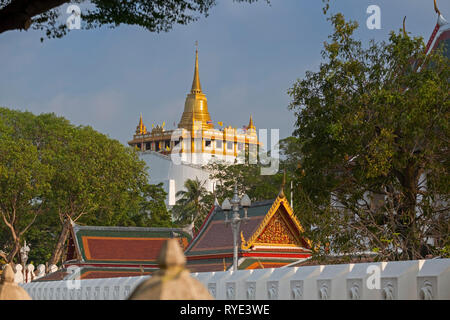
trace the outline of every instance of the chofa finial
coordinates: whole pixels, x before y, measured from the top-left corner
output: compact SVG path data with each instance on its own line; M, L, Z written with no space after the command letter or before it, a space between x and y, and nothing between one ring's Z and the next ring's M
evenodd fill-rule
M405 21L406 23L406 15L403 20L403 33L405 37L407 37L406 26Z
M436 13L440 16L441 14L440 10L438 9L436 0L434 0L434 8Z

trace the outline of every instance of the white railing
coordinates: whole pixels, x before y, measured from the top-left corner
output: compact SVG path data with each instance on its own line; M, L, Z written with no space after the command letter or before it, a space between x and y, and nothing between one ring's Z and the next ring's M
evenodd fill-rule
M52 273L58 270L58 267L54 264L49 266L46 273L46 266L42 264L38 265L36 269L33 264L26 264L25 267L20 264L13 265L14 279L14 283L20 284L29 283L42 277L50 273Z
M450 299L450 259L411 260L409 261L310 266L217 272L191 273L196 278L205 285L216 299L225 300L262 300L345 299L376 299L380 300L399 299ZM28 283L22 285L33 299L38 300L46 299L61 300L115 300L126 299L138 284L150 276L113 278L87 280L41 281Z

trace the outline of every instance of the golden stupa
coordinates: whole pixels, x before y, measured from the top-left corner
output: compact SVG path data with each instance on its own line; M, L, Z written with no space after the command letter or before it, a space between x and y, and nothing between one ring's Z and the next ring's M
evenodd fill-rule
M199 75L198 58L198 50L196 50L196 56L195 63L194 76L190 93L188 93L185 103L184 111L181 118L177 128L183 128L190 131L194 130L205 129L212 129L213 125L208 109L206 95L202 92ZM201 128L195 124L201 124Z
M197 164L205 164L213 158L232 163L239 157L241 159L243 155L253 154L258 150L260 143L258 140L255 127L251 116L247 127L245 124L242 129L230 126L223 126L223 122L217 121L219 128L215 128L208 110L207 99L201 88L199 73L199 64L198 49L195 50L195 60L194 75L190 92L187 95L182 115L177 127L172 130L166 130L164 125L154 127L152 124L152 129L147 131L141 116L133 138L128 144L136 147L142 151L152 151L168 155L175 152L182 154L182 160Z

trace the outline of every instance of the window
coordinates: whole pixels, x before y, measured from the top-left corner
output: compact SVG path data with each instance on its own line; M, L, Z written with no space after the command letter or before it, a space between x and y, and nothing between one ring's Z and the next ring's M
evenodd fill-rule
M243 150L243 143L238 143L238 150L241 151Z
M223 147L222 140L216 140L216 148L218 149L222 149Z
M205 140L205 148L210 148L211 146L211 140Z
M233 142L227 142L227 149L232 150L233 148Z

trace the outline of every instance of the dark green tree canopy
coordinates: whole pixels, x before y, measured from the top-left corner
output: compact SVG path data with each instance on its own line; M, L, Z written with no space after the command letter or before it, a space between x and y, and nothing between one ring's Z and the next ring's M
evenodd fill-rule
M450 187L449 120L450 114L449 87L450 71L448 58L439 50L426 56L423 39L392 31L388 42L370 42L366 47L352 35L358 26L355 22L347 22L340 13L330 18L335 30L323 51L324 60L318 72L309 72L289 90L292 100L290 106L297 118L295 136L299 139L302 169L297 173L305 208L296 211L311 212L310 224L316 226L318 240L323 244L328 242L334 251L376 251L389 259L417 259L429 254L438 255L449 243L449 201Z
M32 1L26 0L0 0L0 33L10 30L27 29L31 28L45 30L47 37L62 37L69 31L65 23L68 16L62 9L62 5L70 3L77 4L82 8L81 16L82 28L87 29L97 28L105 25L113 28L123 24L140 26L152 32L168 31L176 24L185 25L199 19L201 15L207 16L211 8L215 6L217 0L129 0L125 1L117 0L36 0ZM259 0L232 0L236 2L245 2L252 3Z
M149 185L145 162L140 160L136 151L86 126L75 126L65 119L51 114L34 115L28 112L23 112L0 108L0 229L2 233L0 240L0 248L3 252L1 256L7 261L12 261L25 236L33 248L32 254L42 262L57 263L63 254L71 219L79 224L129 226L171 226L171 220L164 203L166 194L160 185Z

